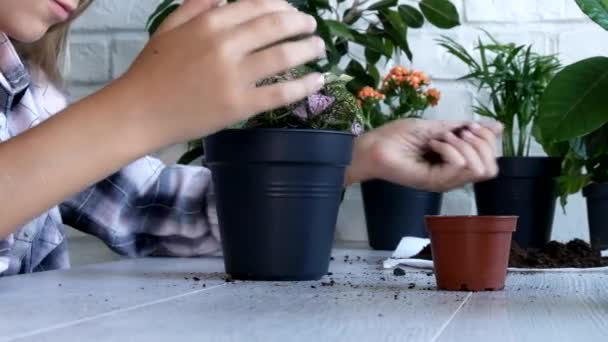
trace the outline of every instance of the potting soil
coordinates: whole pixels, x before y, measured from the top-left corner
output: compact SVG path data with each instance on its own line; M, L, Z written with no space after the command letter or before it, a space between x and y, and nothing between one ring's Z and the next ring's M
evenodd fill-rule
M541 248L522 248L513 240L510 252L509 267L514 268L535 268L539 269L548 268L584 268L603 267L608 266L608 258L602 258L600 250L594 248L586 242L580 239L576 239L564 244L556 241L551 241ZM427 260L432 260L432 253L430 243L418 254L411 258Z

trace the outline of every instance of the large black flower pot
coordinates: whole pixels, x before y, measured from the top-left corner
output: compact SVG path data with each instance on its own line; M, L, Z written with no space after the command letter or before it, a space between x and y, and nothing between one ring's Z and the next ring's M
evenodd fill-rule
M426 215L439 215L441 208L442 194L424 191L402 186L381 180L372 180L361 183L363 200L369 243L372 248L378 250L395 250L401 239L405 236L409 236L425 238L429 236L426 231L424 219Z
M206 163L212 172L226 272L236 279L265 280L317 280L327 273L334 239L335 228L343 188L345 169L351 163L354 135L332 131L285 129L262 129L240 130L224 130L205 139Z
M517 229L513 236L514 241L524 248L531 247L540 247L550 241L557 196L557 182L556 178L560 175L562 159L549 157L510 157L498 159L500 171L496 178L488 181L475 184L475 197L479 215L514 215L519 217Z
M590 236L590 240L593 246L603 250L608 249L608 183L603 183L599 184L595 183L588 186L583 189L583 195L586 197Z

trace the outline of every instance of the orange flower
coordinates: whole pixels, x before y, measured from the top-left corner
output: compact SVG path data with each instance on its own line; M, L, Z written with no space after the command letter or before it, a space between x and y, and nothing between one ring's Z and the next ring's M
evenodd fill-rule
M432 106L437 106L441 98L441 94L438 89L432 88L427 91L427 95L430 101Z
M408 82L414 89L418 89L420 87L421 83L421 79L418 77L414 75L413 75L408 78Z
M412 73L413 76L418 78L419 79L420 79L421 84L426 85L430 84L430 80L428 76L425 73L418 71Z
M383 100L385 99L385 95L381 93L373 88L368 86L362 88L359 92L357 97L362 100L364 100L370 98L374 99Z

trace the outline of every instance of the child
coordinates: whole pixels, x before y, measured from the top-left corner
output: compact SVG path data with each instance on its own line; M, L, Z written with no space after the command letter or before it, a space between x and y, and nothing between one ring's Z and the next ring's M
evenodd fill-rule
M255 81L318 58L326 50L318 37L287 41L291 37L305 37L315 32L315 19L295 10L284 0L244 0L220 7L219 0L188 0L165 22L125 74L97 93L68 106L57 86L60 81L58 66L70 22L86 9L92 0L0 0L0 230L0 276L69 267L63 223L100 238L117 253L132 256L164 255L177 256L201 256L218 252L220 248L217 224L213 211L209 170L200 167L168 166L146 155L162 147L209 134L263 111L295 102L323 86L321 74L312 74L299 80L263 87L254 87ZM357 138L352 163L346 174L347 185L367 179L378 178L431 190L444 190L496 175L495 139L501 127L488 128L472 124L461 138L449 132L460 124L403 119ZM428 146L439 153L446 163L438 165L427 164L421 157Z

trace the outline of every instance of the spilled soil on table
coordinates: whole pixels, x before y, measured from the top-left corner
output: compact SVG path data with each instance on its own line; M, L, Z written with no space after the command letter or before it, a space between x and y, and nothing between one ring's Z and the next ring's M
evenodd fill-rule
M516 268L530 268L534 269L557 268L591 268L608 266L608 258L602 258L600 250L596 249L586 242L578 238L567 243L561 243L556 241L552 241L540 248L522 248L513 240L510 252L509 267ZM427 260L432 260L432 253L430 243L417 255L412 258Z

